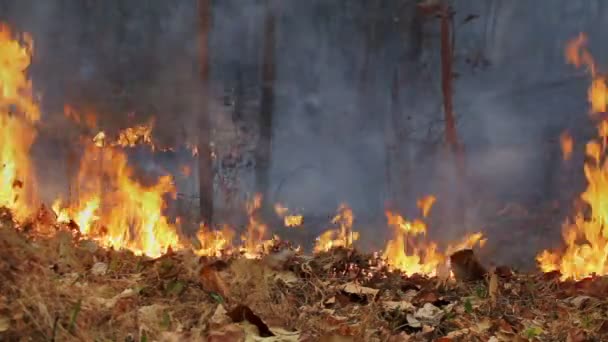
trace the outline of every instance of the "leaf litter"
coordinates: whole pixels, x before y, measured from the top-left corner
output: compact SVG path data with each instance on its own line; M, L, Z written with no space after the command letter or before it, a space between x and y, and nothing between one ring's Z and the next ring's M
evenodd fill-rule
M408 277L388 269L373 256L342 247L308 257L292 250L279 250L260 259L200 257L189 251L170 252L156 260L138 256L126 251L116 251L96 247L93 241L81 240L65 229L41 238L19 230L9 221L0 219L0 340L81 341L599 341L606 340L608 333L608 278L595 277L579 281L560 281L560 274L522 274L503 266L484 272L477 266L458 269L461 280L416 275Z

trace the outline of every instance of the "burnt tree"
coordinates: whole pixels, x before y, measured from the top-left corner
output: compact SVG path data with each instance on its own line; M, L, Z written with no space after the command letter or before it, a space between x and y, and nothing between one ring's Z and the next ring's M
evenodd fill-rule
M260 110L258 119L259 131L259 136L255 150L255 170L256 192L262 194L265 209L267 207L269 180L270 172L272 133L274 102L275 62L275 56L274 52L275 44L275 10L272 0L266 1L266 14L264 28L263 59L262 64L262 85Z
M209 51L208 47L211 22L211 4L210 0L199 0L198 2L200 55L199 66L201 90L200 115L198 119L198 151L199 173L199 193L200 219L206 224L211 226L213 222L213 197L214 193L213 184L213 176L212 153L210 146L210 138L211 132L210 128L209 107L208 99L209 95Z

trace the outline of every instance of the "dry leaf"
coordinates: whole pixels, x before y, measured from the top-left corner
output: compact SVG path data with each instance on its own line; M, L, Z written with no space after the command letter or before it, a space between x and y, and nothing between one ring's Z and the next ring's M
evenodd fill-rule
M491 300L491 304L494 305L496 304L498 295L498 277L496 273L492 271L490 278L488 289L489 295Z

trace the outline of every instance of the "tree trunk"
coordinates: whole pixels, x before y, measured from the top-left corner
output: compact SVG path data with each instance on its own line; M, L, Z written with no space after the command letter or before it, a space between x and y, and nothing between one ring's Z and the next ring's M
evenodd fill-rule
M266 16L265 20L262 71L262 89L259 119L259 137L255 152L255 164L256 192L262 194L263 198L264 208L267 208L271 157L272 129L273 120L275 69L275 15L272 0L267 0Z
M453 89L452 87L453 73L452 65L453 67L451 20L452 20L450 10L447 6L443 6L441 14L441 53L442 75L442 88L444 107L445 133L446 142L450 148L451 152L455 154L460 160L461 148L458 140L453 109Z
M209 107L208 99L209 95L209 55L208 42L211 24L211 4L210 0L198 0L199 20L200 77L202 94L200 106L201 110L198 125L198 151L199 173L199 196L200 218L203 223L209 226L213 225L213 197L214 193L213 184L213 174L212 155L210 145L210 138L211 132L210 128Z

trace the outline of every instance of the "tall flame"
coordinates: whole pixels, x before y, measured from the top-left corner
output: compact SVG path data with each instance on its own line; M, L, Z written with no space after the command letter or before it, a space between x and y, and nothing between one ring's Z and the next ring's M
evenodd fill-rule
M22 219L31 213L35 201L34 178L29 157L29 152L37 134L32 125L40 119L40 111L33 98L31 81L27 78L26 71L29 66L33 48L33 44L30 35L24 34L21 41L14 39L10 29L6 24L0 24L0 206L6 207L12 210L17 219Z
M567 220L563 226L563 238L566 246L563 252L544 251L538 255L537 260L541 269L546 272L557 270L562 274L563 279L571 278L580 279L594 274L601 275L608 274L608 165L606 157L606 142L608 124L605 119L598 124L598 139L589 142L586 146L586 153L588 160L584 166L584 173L588 183L587 189L581 194L581 199L588 204L591 210L590 215L586 215L582 211L575 215L574 220ZM584 47L587 41L586 36L582 34L567 44L566 53L568 61L578 67L586 65L592 77L592 82L588 90L588 99L591 105L591 113L606 112L606 81L603 76L598 75L594 60L589 52Z

